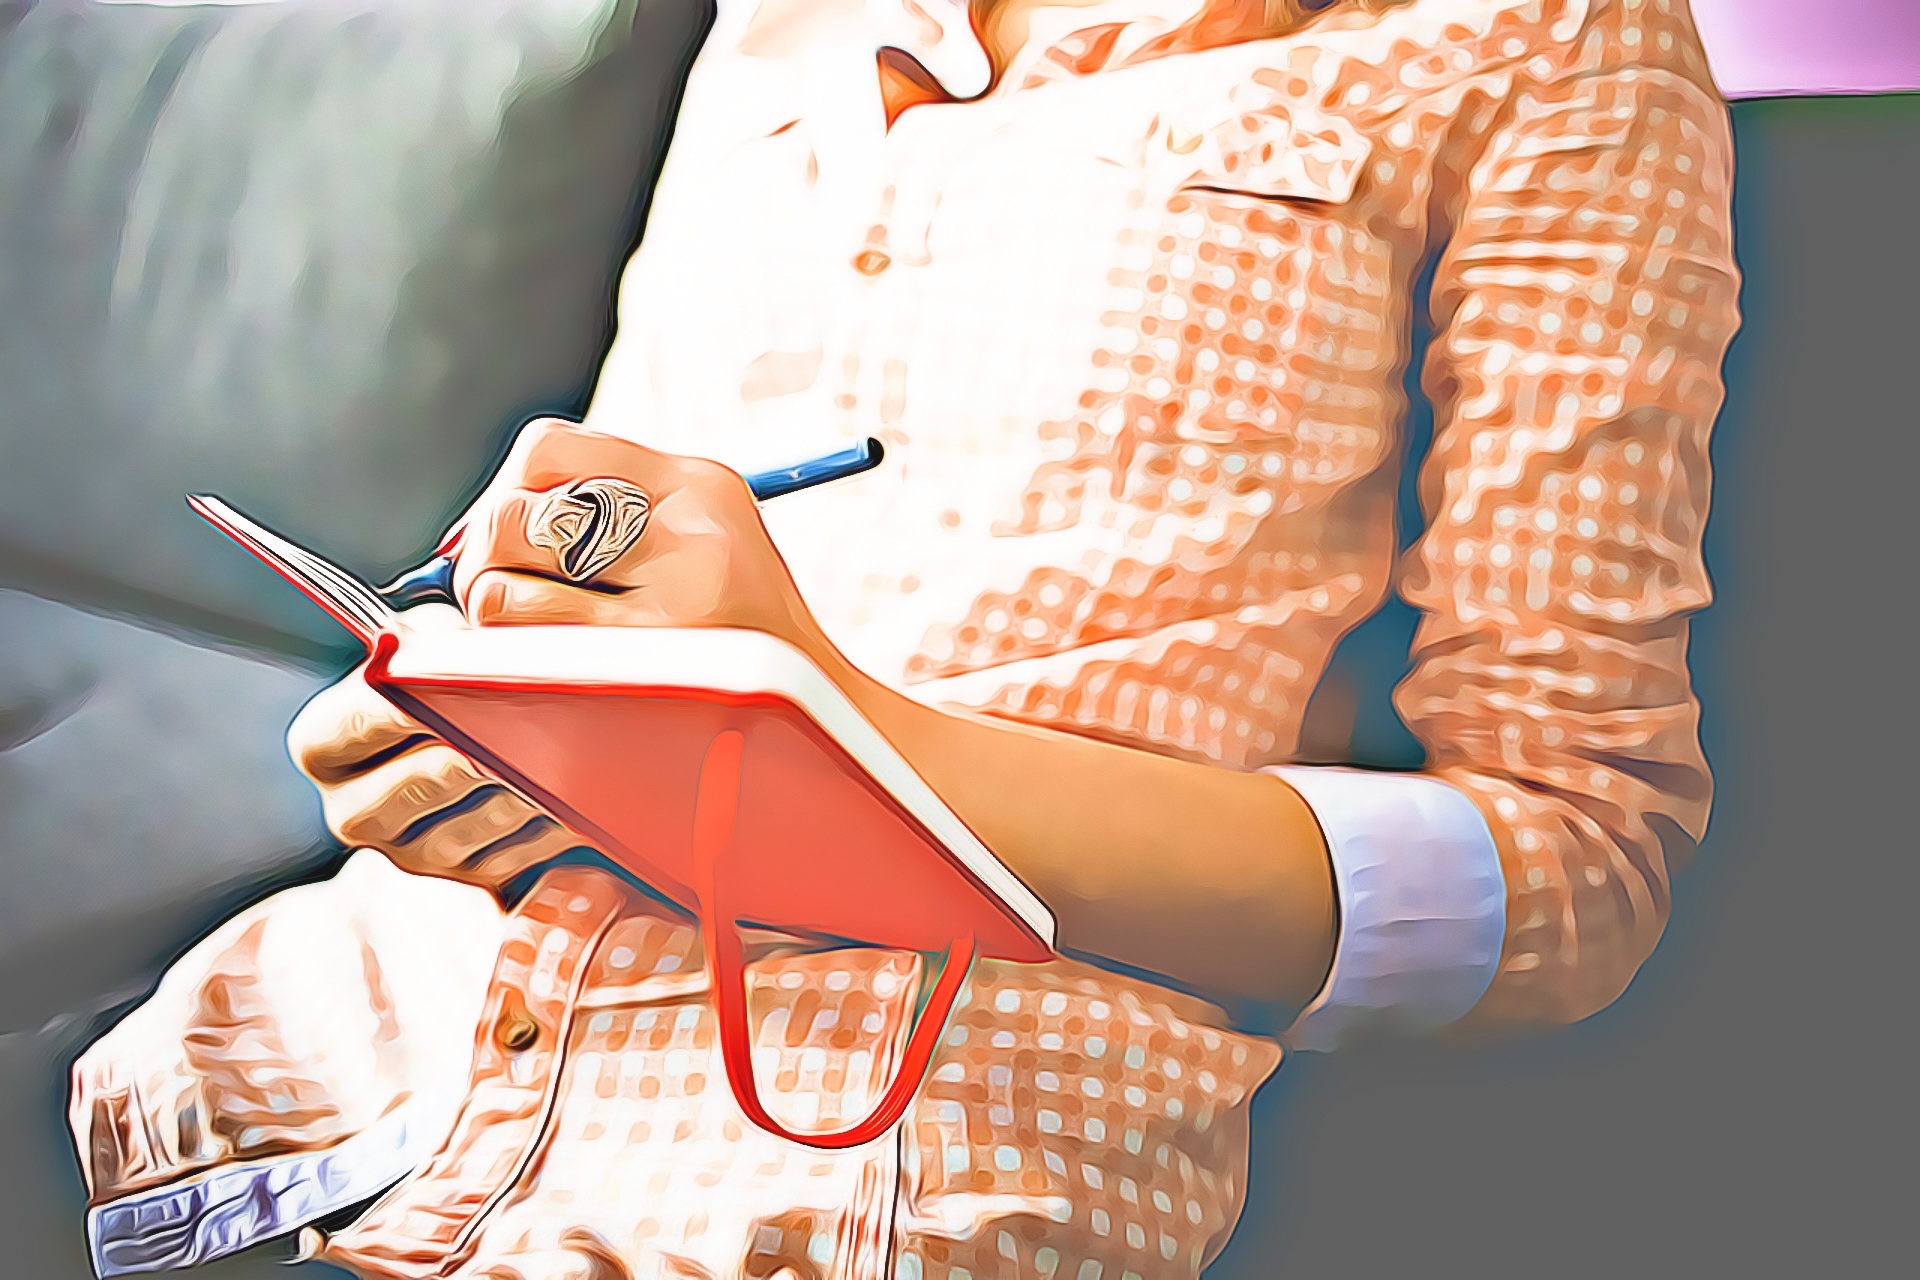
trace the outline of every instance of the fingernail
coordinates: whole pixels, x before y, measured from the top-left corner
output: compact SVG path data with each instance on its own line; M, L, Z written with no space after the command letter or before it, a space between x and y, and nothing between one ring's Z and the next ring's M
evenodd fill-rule
M510 590L507 582L496 580L485 587L481 596L478 612L483 619L495 617L505 612L509 601Z

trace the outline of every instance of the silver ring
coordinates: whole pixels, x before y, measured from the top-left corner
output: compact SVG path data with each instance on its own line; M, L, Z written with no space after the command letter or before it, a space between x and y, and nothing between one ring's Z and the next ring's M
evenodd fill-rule
M572 582L585 583L613 564L637 543L645 529L652 503L646 492L629 482L612 478L594 478L574 482L548 495L529 516L528 537L531 544L554 551L562 573Z

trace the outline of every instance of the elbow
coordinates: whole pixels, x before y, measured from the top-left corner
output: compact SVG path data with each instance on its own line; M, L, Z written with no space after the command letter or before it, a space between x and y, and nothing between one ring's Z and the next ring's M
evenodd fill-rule
M1500 958L1488 989L1465 1021L1488 1029L1545 1030L1583 1021L1615 1005L1632 985L1665 932L1671 908L1667 841L1645 815L1663 805L1635 804L1607 812L1565 796L1533 794L1533 810L1494 827L1506 889L1506 918ZM1496 804L1496 813L1506 817L1512 807Z
M1548 1009L1549 1026L1566 1026L1594 1016L1617 1004L1633 984L1663 935L1668 914L1664 903L1652 917L1635 922L1638 926L1630 935L1618 938L1588 939L1584 949L1577 933L1574 940L1576 953L1583 950L1588 954L1571 962Z
M1583 793L1469 771L1455 776L1483 801L1505 881L1505 917L1500 956L1487 990L1459 1026L1468 1033L1541 1031L1583 1021L1615 1005L1633 984L1664 933L1670 914L1669 876L1674 865L1683 862L1704 826L1711 786L1703 761L1675 760L1675 767L1653 779L1644 760L1634 770L1593 768L1579 777L1593 785Z
M1499 965L1486 993L1459 1026L1470 1035L1524 1034L1549 1031L1583 1021L1613 1006L1628 991L1663 935L1670 911L1666 893L1621 890L1607 905L1593 901L1604 884L1594 885L1575 869L1587 893L1509 892L1509 927Z

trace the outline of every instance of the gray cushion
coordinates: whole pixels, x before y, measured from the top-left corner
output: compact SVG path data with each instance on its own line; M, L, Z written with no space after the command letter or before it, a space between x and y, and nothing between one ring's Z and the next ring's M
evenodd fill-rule
M83 1278L78 1181L60 1121L65 1061L106 1011L149 985L167 956L247 899L322 868L331 855L313 794L284 756L284 725L325 674L205 641L208 635L308 655L340 640L330 624L185 512L183 492L209 489L376 576L414 561L488 470L512 427L530 412L578 410L611 325L611 294L704 12L700 0L468 0L460 4L327 0L204 6L0 0L0 581L93 610L1 590L0 597L0 1107L14 1140L0 1162L0 1217L12 1274ZM285 1272L253 1255L208 1270L238 1278Z
M159 632L0 589L0 632L7 640L0 666L0 942L0 972L33 973L33 981L0 984L0 1033L23 1028L97 995L96 986L144 976L150 962L210 921L224 889L244 893L309 866L328 841L315 794L286 757L285 725L320 683L320 675L243 654L202 647Z
M331 625L193 519L180 502L185 491L208 489L371 574L384 575L417 559L490 468L511 428L530 412L578 410L610 328L612 290L704 12L697 0L488 0L443 6L344 0L186 6L17 0L0 5L0 317L0 501L0 580L273 644L338 643Z

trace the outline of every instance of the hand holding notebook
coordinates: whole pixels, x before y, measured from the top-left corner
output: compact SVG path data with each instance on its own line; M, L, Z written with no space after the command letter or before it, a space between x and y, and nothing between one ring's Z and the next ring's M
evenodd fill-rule
M194 505L369 644L368 684L702 922L729 1080L744 1112L764 1127L813 1146L851 1146L888 1132L912 1099L973 955L1037 962L1051 956L1052 916L929 788L809 656L811 619L780 594L793 588L777 558L760 563L699 526L697 500L675 501L690 482L705 502L748 501L746 488L704 464L647 470L627 465L634 446L581 432L546 435L557 447L521 449L466 525L454 590L480 616L578 610L564 625L412 627L364 583L209 498ZM835 1134L794 1134L769 1117L754 1086L744 1001L740 926L947 955L891 1084L868 1119ZM640 473L659 525L597 590L557 582L539 572L541 551L525 535L529 504L546 488L615 468ZM715 574L760 592L713 600ZM706 606L701 627L671 626Z

